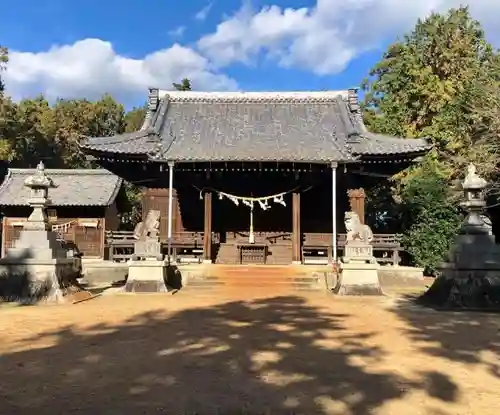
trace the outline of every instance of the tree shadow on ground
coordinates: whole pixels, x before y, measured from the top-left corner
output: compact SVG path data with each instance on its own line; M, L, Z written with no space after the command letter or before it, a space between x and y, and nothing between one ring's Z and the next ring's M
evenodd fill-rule
M428 395L449 402L455 401L459 392L457 387L446 375L435 372L421 373L417 382L391 372L377 372L372 366L386 355L372 340L374 333L355 333L347 327L348 314L340 314L307 304L305 299L293 295L249 301L241 301L171 313L161 310L140 314L118 325L99 324L80 331L70 326L26 340L16 346L29 349L2 356L0 360L0 371L5 382L0 388L0 396L4 413L21 414L36 411L38 415L76 412L94 414L140 414L159 413L184 414L369 414L389 401L404 398L406 394L417 389L426 391Z
M444 358L450 361L474 365L480 364L486 366L492 375L500 378L500 313L496 311L485 312L466 310L458 310L454 311L434 309L418 304L418 296L407 296L396 304L392 311L403 321L407 323L405 333L423 353L437 357Z

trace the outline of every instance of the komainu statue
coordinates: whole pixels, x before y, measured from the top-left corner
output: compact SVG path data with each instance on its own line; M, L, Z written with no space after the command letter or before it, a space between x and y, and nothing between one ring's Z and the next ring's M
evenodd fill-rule
M345 227L347 232L346 241L344 248L344 253L340 267L340 274L334 292L341 295L379 295L383 294L379 281L378 272L380 267L373 253L373 249L372 242L374 238L373 234L369 226L361 223L357 213L349 211L344 214Z
M358 216L355 212L350 211L345 213L344 217L344 221L347 234L346 237L346 242L356 241L357 242L366 244L370 244L373 239L373 233L371 229L368 225L362 224Z
M134 232L134 238L138 240L151 239L158 239L159 234L160 216L160 210L149 210L144 221L139 222L135 227Z
M134 254L132 258L135 260L139 258L152 258L162 260L163 256L161 252L161 244L159 238L160 212L159 210L149 210L144 221L137 224L134 230L134 237L136 241L134 245Z

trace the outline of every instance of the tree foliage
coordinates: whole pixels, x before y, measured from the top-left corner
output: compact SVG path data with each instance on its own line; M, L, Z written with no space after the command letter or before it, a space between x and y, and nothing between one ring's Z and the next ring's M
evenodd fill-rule
M185 78L183 79L182 79L181 83L173 83L174 90L175 89L179 91L191 91L192 89L191 82L189 79Z
M402 219L406 222L402 225L406 247L416 263L433 270L438 260L442 258L457 228L458 213L453 207L453 193L450 189L457 179L462 178L466 165L473 161L478 167L479 172L491 180L497 181L497 155L500 126L497 120L500 113L499 99L500 61L499 55L486 40L480 23L472 18L467 7L461 7L442 14L433 14L424 20L418 20L413 31L389 47L382 59L371 71L363 86L366 93L364 105L366 123L372 131L403 137L427 137L435 146L425 162L410 169L394 178L394 197L401 202L398 207ZM416 207L426 205L425 209Z
M462 101L473 84L486 73L490 74L491 68L498 59L497 55L486 41L480 23L472 19L467 7L451 10L445 15L433 14L426 19L418 21L414 30L400 41L390 46L382 59L370 72L371 81L365 82L367 117L370 127L375 131L403 137L429 137L440 150L452 151L461 144L454 124L463 114Z
M2 76L2 72L6 69L8 61L8 52L7 48L0 45L0 94L2 94L4 90L5 86L3 82Z
M96 101L89 101L85 99L59 99L51 104L42 96L15 102L4 93L1 74L6 68L8 61L6 48L0 48L0 159L9 163L10 167L35 167L42 159L48 168L81 168L90 167L90 164L79 150L78 143L84 137L101 137L139 130L143 123L146 112L146 105L128 111L109 94ZM121 218L123 226L130 228L140 216L140 189L128 183L124 186ZM191 87L189 80L183 79L176 89L187 90Z
M443 261L443 255L449 250L451 242L459 229L462 219L459 209L448 196L449 190L445 177L428 161L406 184L402 189L401 196L401 220L404 231L402 242L408 252L412 257L416 265L424 267L427 275L436 274L437 266Z

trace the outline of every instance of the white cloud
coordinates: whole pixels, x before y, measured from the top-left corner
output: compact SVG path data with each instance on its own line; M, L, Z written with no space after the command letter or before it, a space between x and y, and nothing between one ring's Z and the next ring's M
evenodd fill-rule
M210 2L195 14L195 19L201 21L205 21L213 6L213 2Z
M351 60L365 51L375 48L410 29L419 17L424 17L434 10L443 11L460 5L464 0L426 0L414 1L392 0L316 0L315 7L281 8L277 6L269 6L253 11L246 1L239 12L220 23L214 33L202 37L197 44L197 49L176 44L140 58L130 58L117 53L110 42L97 39L84 39L73 44L58 46L35 53L11 50L9 66L5 79L8 91L17 99L43 92L50 100L59 97L85 97L93 99L108 91L123 102L139 102L143 100L148 86L166 88L184 78L190 78L197 90L235 90L237 83L218 69L236 62L255 64L255 58L263 56L283 67L298 67L320 75L340 73ZM471 4L472 15L483 23L491 40L500 45L500 27L496 23L496 18L500 13L500 0L474 0ZM180 26L176 31L179 36L183 30ZM205 7L207 14L212 3Z
M201 38L198 43L199 50L220 66L228 65L233 62L251 62L262 54L268 58L276 60L280 66L287 67L294 66L309 70L320 75L332 74L342 71L353 58L366 51L378 47L385 41L403 33L414 25L418 17L425 17L432 11L442 11L462 5L464 0L426 0L414 1L392 0L317 0L314 7L306 8L283 8L276 6L266 6L257 11L252 10L246 2L240 11L219 24L215 32ZM470 6L472 14L484 24L490 39L496 40L500 39L500 29L496 23L496 18L500 13L500 3L496 0L474 0Z
M96 98L107 92L126 102L145 97L149 86L168 88L173 82L177 82L184 78L189 78L197 90L224 90L237 88L236 82L227 76L216 71L212 68L209 60L190 48L175 44L166 49L156 51L140 59L131 58L119 55L114 50L111 43L96 39L85 39L70 45L55 46L46 51L35 53L11 50L9 54L9 65L5 77L7 91L16 99L43 92L47 98L52 100L58 97L85 97L91 99Z
M185 32L186 28L185 26L179 26L168 32L170 36L177 38L182 37Z

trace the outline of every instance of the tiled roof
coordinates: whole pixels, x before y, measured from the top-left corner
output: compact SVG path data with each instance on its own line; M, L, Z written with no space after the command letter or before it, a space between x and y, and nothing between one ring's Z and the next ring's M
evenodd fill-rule
M52 206L110 206L114 201L122 183L122 179L104 169L45 169L45 173L52 179L57 187L49 189L49 196ZM0 187L0 205L21 206L27 206L30 195L30 189L24 186L24 182L26 178L35 173L36 169L9 169L6 177L3 183Z
M432 147L426 139L405 139L399 138L367 132L362 132L359 137L359 143L353 143L351 146L353 153L357 155L369 156L394 155L426 152Z
M158 91L147 120L141 131L112 137L90 138L81 146L84 151L101 154L143 155L155 160L192 161L285 161L308 162L354 161L357 156L375 155L410 154L427 151L431 147L426 141L386 137L368 133L362 121L355 91L345 91L234 93L171 91Z
M83 147L98 148L105 145L107 151L111 153L136 154L138 155L143 154L153 154L156 149L156 144L158 141L154 134L148 133L148 131L138 131L140 132L127 133L111 137L95 138L88 138Z

